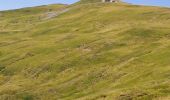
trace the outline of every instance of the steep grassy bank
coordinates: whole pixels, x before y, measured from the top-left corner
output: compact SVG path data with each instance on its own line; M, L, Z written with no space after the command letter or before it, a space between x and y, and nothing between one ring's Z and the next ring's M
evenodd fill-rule
M137 100L161 100L168 99L170 95L170 50L170 9L164 8L154 7L136 6L124 4L95 3L91 4L90 3L85 5L79 4L70 6L66 5L58 5L44 6L36 8L29 8L12 11L0 12L0 99L5 100L85 100Z

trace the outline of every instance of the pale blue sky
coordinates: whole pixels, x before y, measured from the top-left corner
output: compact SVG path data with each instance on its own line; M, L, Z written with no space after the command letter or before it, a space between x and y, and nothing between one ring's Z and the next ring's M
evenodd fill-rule
M124 1L136 4L147 5L160 6L170 7L170 0L124 0Z
M49 4L58 3L70 4L75 2L79 0L0 0L0 10L4 10L15 9L26 7L30 7L34 6L43 5ZM152 5L163 6L170 7L170 0L123 0L130 3L138 4L147 5Z

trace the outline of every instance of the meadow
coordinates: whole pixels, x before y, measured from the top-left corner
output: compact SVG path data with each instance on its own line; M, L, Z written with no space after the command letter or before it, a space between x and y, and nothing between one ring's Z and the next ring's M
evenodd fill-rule
M0 100L169 100L170 98L170 9L168 8L132 5L124 3L101 3L94 1L83 0L79 2L71 5L59 4L20 9L0 12Z

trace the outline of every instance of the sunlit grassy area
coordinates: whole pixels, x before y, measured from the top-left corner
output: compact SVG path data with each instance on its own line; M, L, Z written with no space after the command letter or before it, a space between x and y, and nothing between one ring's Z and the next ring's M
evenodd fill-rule
M30 8L26 8L17 10L0 12L0 100L169 100L170 94L170 9L166 8L152 7L139 6L120 3L89 3L84 5L83 1L73 5L53 5Z

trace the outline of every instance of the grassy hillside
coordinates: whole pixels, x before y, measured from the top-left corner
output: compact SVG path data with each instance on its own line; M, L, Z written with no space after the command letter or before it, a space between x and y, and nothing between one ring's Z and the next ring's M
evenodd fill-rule
M86 3L94 3L101 2L101 0L81 0L77 3L83 3L81 4Z
M95 3L91 4L90 3L85 5L79 4L70 6L66 5L53 5L9 11L0 12L0 100L169 100L170 98L170 23L170 9L166 8L152 7L139 6L124 4Z

